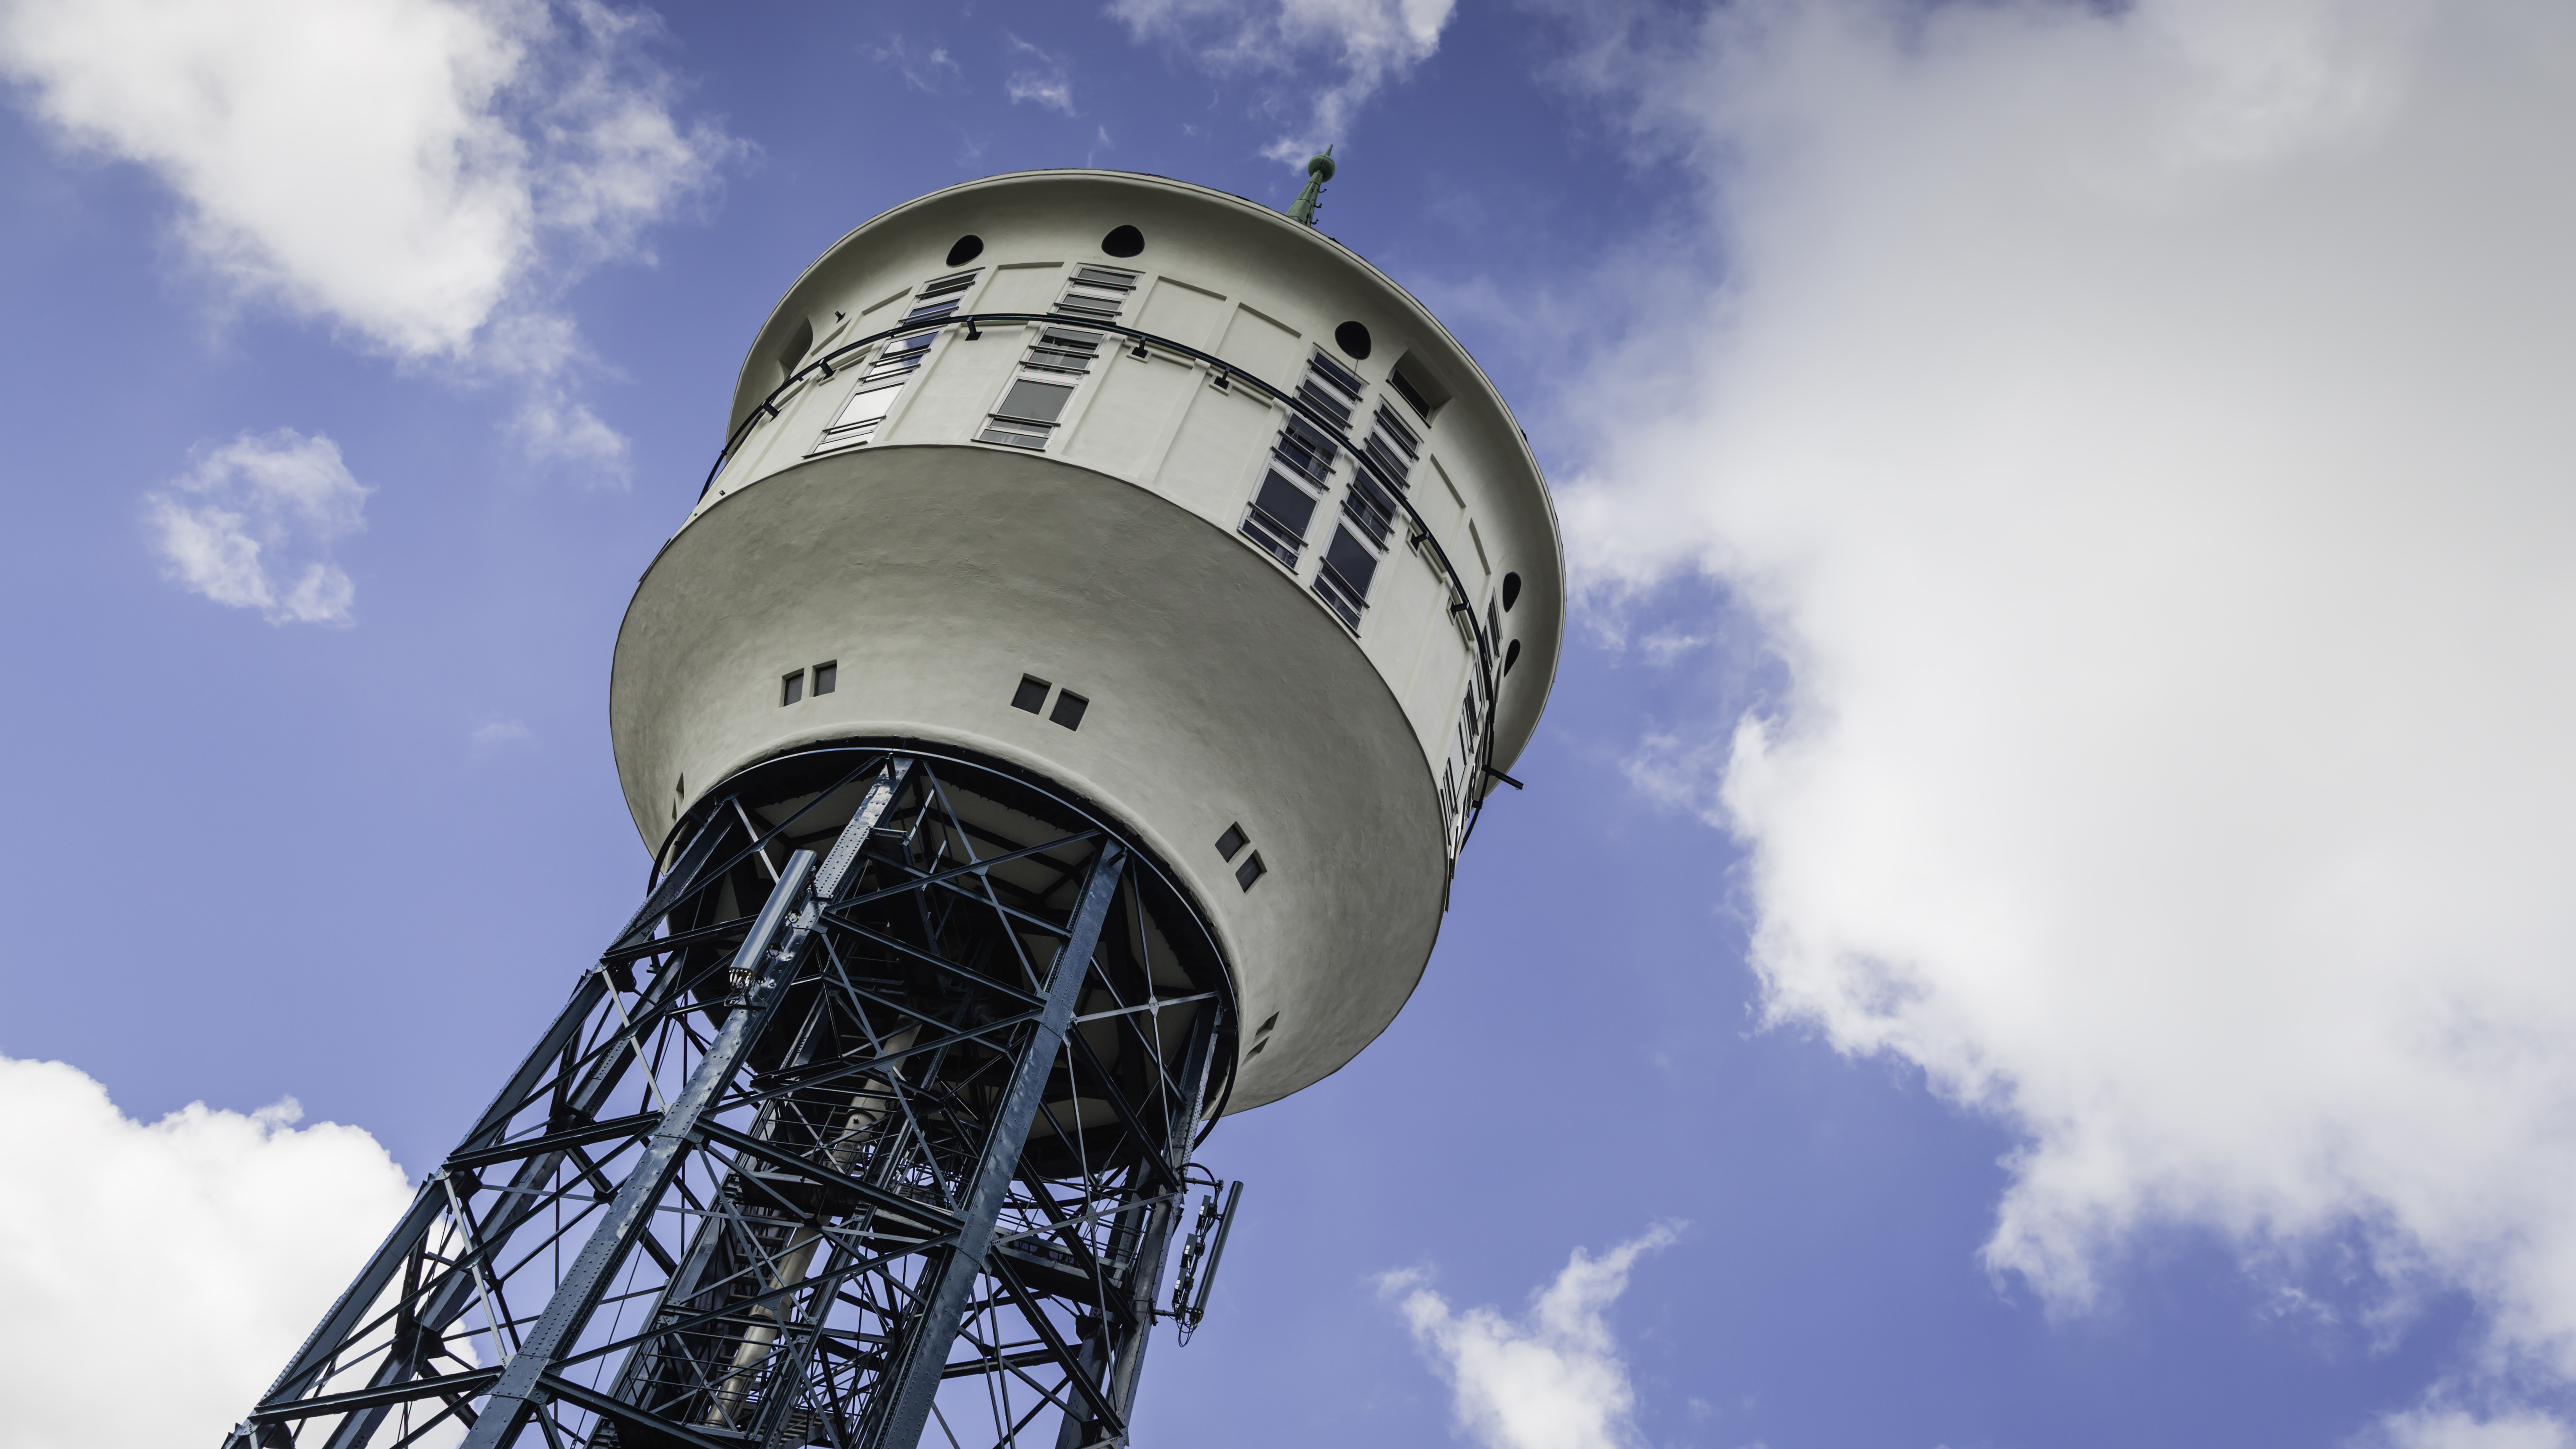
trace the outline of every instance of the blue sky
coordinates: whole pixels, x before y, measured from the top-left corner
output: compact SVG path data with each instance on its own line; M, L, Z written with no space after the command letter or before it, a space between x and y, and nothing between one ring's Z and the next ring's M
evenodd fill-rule
M1175 176L1284 206L1315 143L1342 159L1320 220L1442 314L1512 400L1558 490L1580 596L1548 719L1465 859L1438 954L1396 1027L1338 1077L1220 1129L1204 1158L1251 1187L1205 1332L1151 1362L1138 1443L1754 1446L2352 1445L2492 1449L2576 1444L2576 899L2573 477L2575 24L2542 0L2142 0L2126 6L1771 0L1692 8L1306 0L1123 0L1115 6L601 5L0 3L0 290L14 525L1 533L12 934L1 1035L0 1394L31 1409L24 1443L140 1444L220 1431L390 1219L405 1170L433 1165L635 898L647 863L617 796L604 733L607 655L629 588L697 490L749 337L798 269L857 221L939 185L1014 169L1094 164ZM199 1361L142 1403L126 1362L61 1350L142 1303Z

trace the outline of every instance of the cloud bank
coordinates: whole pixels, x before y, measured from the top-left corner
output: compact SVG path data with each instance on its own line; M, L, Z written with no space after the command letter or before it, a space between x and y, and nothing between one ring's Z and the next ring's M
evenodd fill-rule
M1200 66L1220 75L1295 75L1307 67L1322 67L1335 78L1310 87L1302 105L1281 101L1282 109L1304 112L1300 129L1265 148L1264 155L1299 166L1329 143L1346 140L1360 107L1384 85L1400 80L1435 53L1456 0L1113 0L1108 12L1126 23L1137 41L1158 40L1178 46Z
M66 1064L0 1059L0 1156L43 1169L0 1175L0 1375L0 1401L9 1405L9 1443L22 1449L214 1443L268 1385L411 1198L402 1172L365 1131L327 1123L299 1129L292 1100L246 1115L194 1104L148 1125L122 1116L98 1083ZM137 1392L136 1363L112 1346L133 1339L137 1315L184 1330L152 1362L150 1391Z
M259 610L272 623L300 622L345 625L353 622L354 583L331 556L335 542L364 528L363 505L370 490L352 476L331 438L283 429L264 437L245 434L228 444L204 451L192 471L144 500L146 524L166 578L221 605Z
M1606 1317L1639 1257L1673 1242L1674 1230L1661 1225L1595 1259L1578 1247L1554 1281L1532 1295L1530 1312L1516 1321L1487 1306L1457 1311L1415 1271L1392 1273L1379 1280L1382 1291L1396 1301L1418 1347L1453 1388L1453 1409L1459 1426L1486 1449L1620 1449L1641 1442L1634 1423L1635 1394Z
M523 381L532 398L518 425L538 453L623 469L623 443L563 388L583 352L547 306L550 294L602 261L645 258L640 232L702 192L736 144L707 122L685 126L672 114L674 84L646 50L658 24L647 14L576 0L564 7L464 0L249 0L215 7L178 0L13 0L0 6L0 66L30 110L77 150L150 169L179 199L178 235L188 254L235 295L329 323L365 347L411 362L440 361ZM526 346L530 326L559 334L556 346Z
M1893 1054L2025 1134L1986 1257L2066 1308L2094 1301L2106 1262L2158 1224L2213 1229L2285 1272L2323 1244L2362 1248L2388 1316L2421 1290L2466 1289L2491 1330L2458 1404L2387 1426L2407 1442L2559 1443L2547 1420L2457 1418L2510 1370L2576 1384L2576 730L2576 355L2575 10L2538 0L2146 0L2123 6L1754 0L1656 35L1613 35L1583 62L1648 144L1701 170L1728 279L1600 377L1691 373L1679 406L1649 409L1605 385L1603 461L1565 499L1569 534L1596 605L1684 570L1718 576L1763 626L1792 683L1776 703L1745 719L1647 742L1635 774L1741 836L1767 1012L1854 1052Z

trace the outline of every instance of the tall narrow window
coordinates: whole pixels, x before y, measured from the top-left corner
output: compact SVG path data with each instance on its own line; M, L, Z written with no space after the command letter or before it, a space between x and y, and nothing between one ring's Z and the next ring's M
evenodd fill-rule
M977 440L983 442L1043 451L1076 387L1071 380L1088 374L1100 354L1103 334L1062 326L1044 326L1028 348L1013 379ZM1054 310L1059 315L1086 320L1111 321L1118 317L1138 275L1102 267L1080 266Z
M1241 528L1242 534L1290 569L1297 566L1318 499L1307 484L1293 479L1276 469L1270 469L1248 510Z
M837 677L837 661L821 663L811 669L812 683L812 695L819 696L835 692Z
M925 330L891 338L861 365L850 396L808 455L871 442L906 384L925 361L935 330ZM975 269L936 279L921 287L903 321L907 324L934 322L953 314L981 270Z
M780 695L780 703L782 707L799 702L803 696L805 673L802 669L782 676Z
M1337 527L1314 581L1314 590L1345 624L1356 631L1379 558L1348 526Z

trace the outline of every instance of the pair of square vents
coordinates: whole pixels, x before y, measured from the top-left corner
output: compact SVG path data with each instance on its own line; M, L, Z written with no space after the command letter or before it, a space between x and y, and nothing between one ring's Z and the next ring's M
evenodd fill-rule
M1068 690L1058 691L1052 712L1046 709L1048 697L1053 687L1050 682L1030 675L1023 675L1011 701L1013 707L1034 714L1043 714L1053 722L1069 730L1078 730L1088 706L1088 698Z
M1279 1013L1274 1012L1257 1028L1255 1045L1244 1055L1246 1061L1259 1055L1267 1046L1270 1034L1279 1020Z
M781 678L779 703L782 707L800 702L808 693L808 680L810 675L810 694L817 697L834 692L837 684L837 661L829 661L788 673Z
M1248 892L1267 871L1259 851L1246 852L1249 838L1240 823L1232 823L1214 844L1222 860L1233 863L1238 855L1244 856L1233 872L1242 890Z

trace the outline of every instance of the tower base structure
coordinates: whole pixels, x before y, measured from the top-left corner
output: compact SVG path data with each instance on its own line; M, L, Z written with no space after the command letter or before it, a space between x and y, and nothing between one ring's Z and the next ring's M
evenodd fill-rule
M1220 1186L1190 1155L1223 1104L1239 1026L1226 959L1188 893L1118 825L1039 779L938 751L862 741L805 749L754 767L704 794L672 832L644 904L580 978L570 1002L228 1444L228 1449L537 1444L621 1449L1048 1444L1067 1449L1123 1443L1151 1328L1190 1305L1160 1306L1162 1269L1191 1192Z

